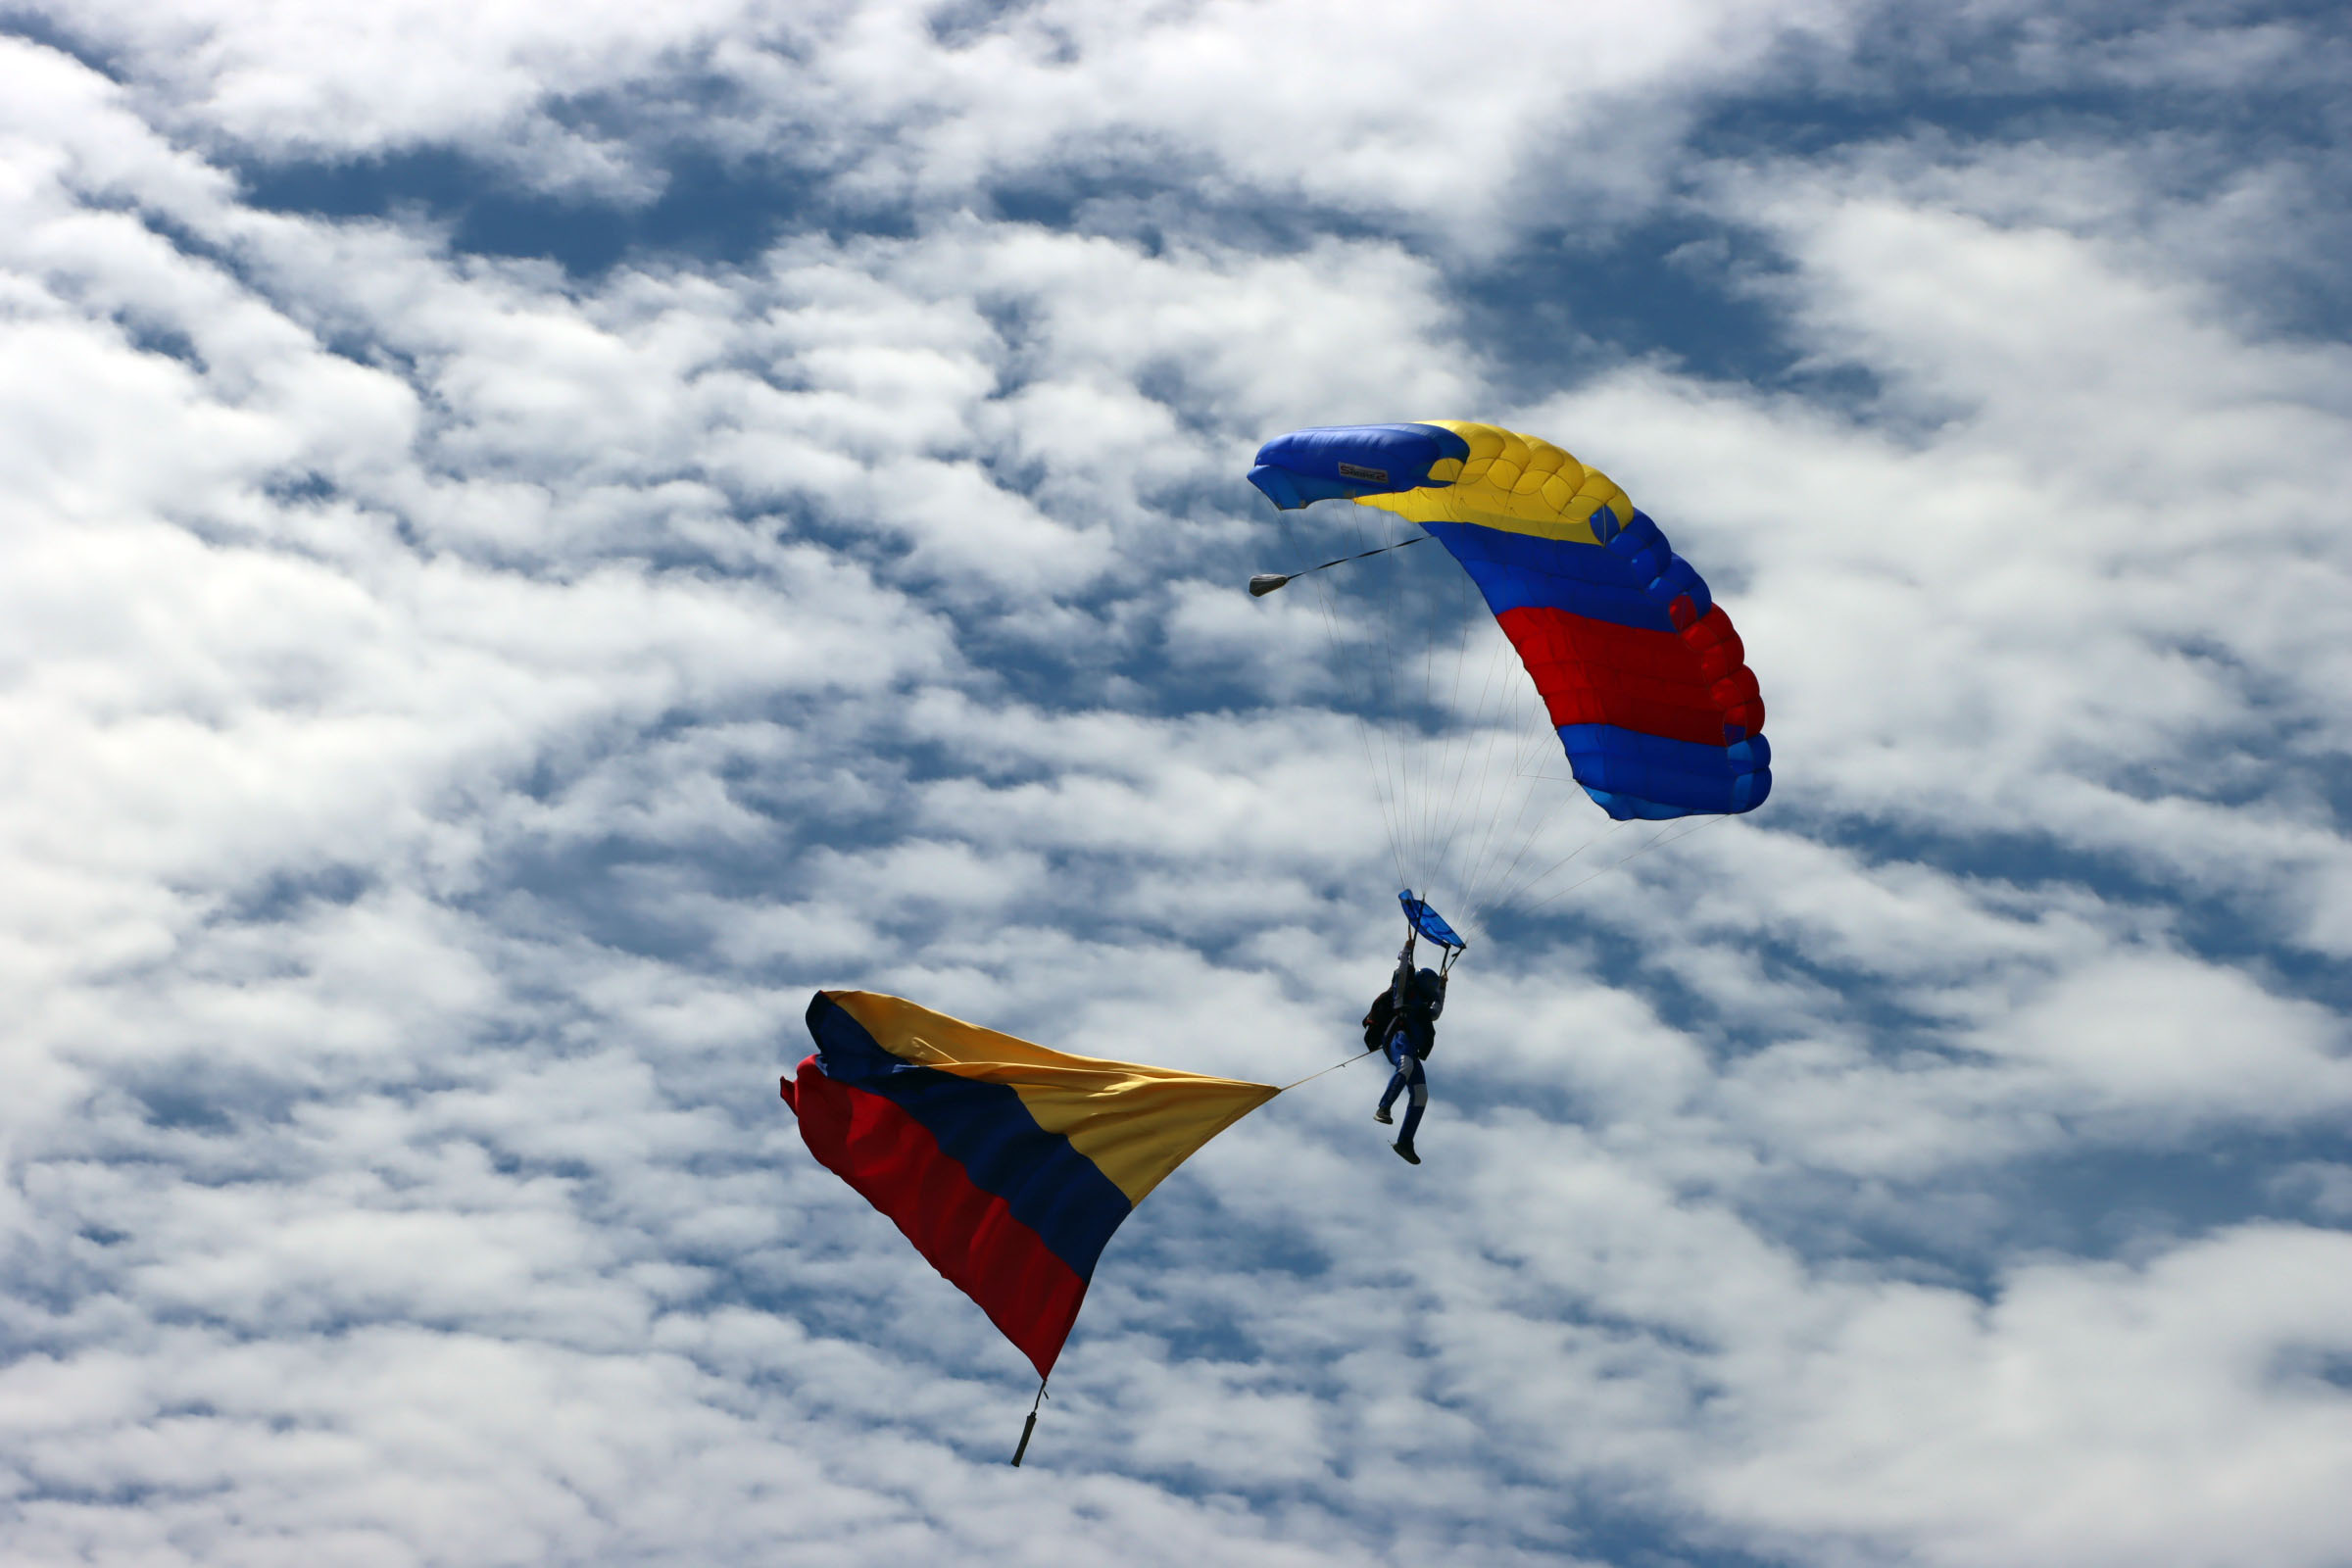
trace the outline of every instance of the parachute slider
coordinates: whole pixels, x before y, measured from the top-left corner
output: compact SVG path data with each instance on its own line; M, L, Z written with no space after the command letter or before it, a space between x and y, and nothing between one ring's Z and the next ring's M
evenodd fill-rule
M1448 950L1448 955L1466 950L1467 944L1442 916L1408 888L1397 895L1411 933L1437 943Z
M1252 597L1263 597L1281 588L1297 577L1424 541L1431 536L1424 534L1357 554L1333 560L1293 574L1255 573L1249 580L1249 590Z

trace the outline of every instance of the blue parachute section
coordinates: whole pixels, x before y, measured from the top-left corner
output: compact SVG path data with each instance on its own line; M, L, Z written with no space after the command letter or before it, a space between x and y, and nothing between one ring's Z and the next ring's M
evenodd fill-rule
M1433 466L1450 460L1453 472L1470 454L1469 444L1449 430L1429 424L1398 423L1377 425L1313 428L1295 432L1264 444L1247 477L1282 510L1298 510L1315 501L1397 493L1450 481L1432 475Z
M1399 897L1405 918L1419 935L1449 949L1458 951L1466 948L1466 942L1425 902L1415 897L1410 888L1400 892Z

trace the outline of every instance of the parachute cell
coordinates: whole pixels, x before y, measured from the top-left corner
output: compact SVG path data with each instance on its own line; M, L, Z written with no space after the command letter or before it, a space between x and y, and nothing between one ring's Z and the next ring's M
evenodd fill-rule
M817 1049L781 1087L812 1153L890 1218L938 1271L973 1298L1045 1378L1069 1334L1102 1248L1137 1203L1201 1145L1280 1091L1268 1086L1144 1065L1065 1054L877 993L817 992L806 1016Z

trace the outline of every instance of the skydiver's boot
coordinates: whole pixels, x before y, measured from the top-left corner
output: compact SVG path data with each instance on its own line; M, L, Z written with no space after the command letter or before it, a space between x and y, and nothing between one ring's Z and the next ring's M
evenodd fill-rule
M1383 1102L1376 1107L1373 1118L1377 1122L1385 1125L1394 1123L1389 1103Z
M1408 1163L1417 1165L1422 1162L1411 1143L1400 1139L1392 1146L1394 1152Z

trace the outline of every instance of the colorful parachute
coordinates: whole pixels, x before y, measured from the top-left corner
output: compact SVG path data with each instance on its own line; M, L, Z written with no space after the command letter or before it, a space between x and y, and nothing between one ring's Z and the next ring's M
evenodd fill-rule
M1104 1245L1137 1203L1201 1145L1279 1092L1275 1087L1151 1066L1065 1054L878 993L817 992L806 1015L817 1049L781 1087L812 1153L895 1222L931 1265L973 1298L1045 1379L1061 1350Z
M1305 429L1264 444L1248 477L1282 510L1337 498L1395 514L1441 541L1469 575L1535 682L1579 785L1613 817L1623 820L1748 811L1764 802L1771 786L1763 704L1740 639L1700 577L1615 483L1549 443L1484 423L1437 421ZM1268 573L1251 584L1260 595L1281 584Z

